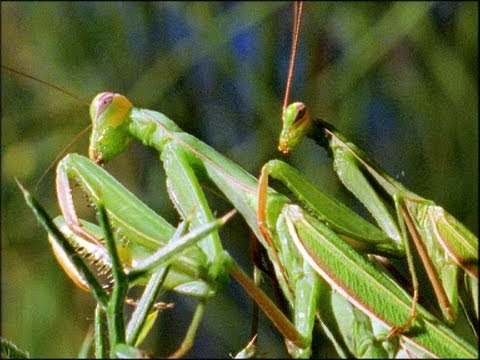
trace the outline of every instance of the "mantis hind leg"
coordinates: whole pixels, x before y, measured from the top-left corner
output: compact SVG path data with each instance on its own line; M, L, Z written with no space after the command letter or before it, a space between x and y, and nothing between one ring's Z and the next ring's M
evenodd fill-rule
M405 228L406 227L427 274L446 322L453 323L456 317L458 305L457 301L454 301L457 297L458 292L457 285L458 266L452 261L445 260L445 252L435 239L434 232L427 216L424 221L419 222L420 214L422 209L421 204L419 204L407 206L406 202L408 199L396 194L394 199L398 216L398 221L402 228L402 232L405 240L407 255L407 260L409 260L409 266L413 267L412 260L413 256L410 249L408 236ZM418 294L418 281L412 272L412 280Z

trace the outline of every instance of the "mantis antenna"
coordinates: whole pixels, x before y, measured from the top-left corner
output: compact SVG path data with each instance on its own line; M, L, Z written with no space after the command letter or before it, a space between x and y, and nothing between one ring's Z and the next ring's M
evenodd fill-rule
M290 90L291 90L293 74L297 49L298 40L300 29L303 12L303 1L294 1L294 18L292 34L291 52L290 57L286 88L282 110L282 119L284 121L285 111L289 103Z
M60 87L41 79L18 70L11 68L7 66L1 65L2 69L10 72L27 78L40 83L47 86L68 96L85 105L90 106L90 103L86 99L76 95ZM35 186L35 191L37 191L40 184L46 176L50 171L67 152L70 148L75 143L88 132L91 130L92 125L90 124L79 132L75 136L60 152L43 173L40 177Z
M9 71L13 73L30 79L38 82L58 91L63 93L80 102L84 104L85 105L90 106L90 105L89 101L70 92L60 87L46 81L33 76L27 74L23 72L3 65L1 65L1 68L7 71Z
M35 186L35 191L37 191L40 184L43 180L44 178L50 171L58 162L61 158L63 158L73 144L74 144L87 133L91 130L93 124L89 124L86 128L83 129L78 133L75 136L60 152L50 164L40 177Z

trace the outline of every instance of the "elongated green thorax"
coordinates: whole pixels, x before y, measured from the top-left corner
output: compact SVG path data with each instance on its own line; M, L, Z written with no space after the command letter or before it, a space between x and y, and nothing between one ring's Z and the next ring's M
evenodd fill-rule
M93 128L90 140L89 153L89 158L97 163L101 163L107 161L115 156L125 150L129 143L130 139L128 128L130 121L130 113L133 106L131 102L123 95L108 92L104 92L97 95L93 100L90 107L90 113Z

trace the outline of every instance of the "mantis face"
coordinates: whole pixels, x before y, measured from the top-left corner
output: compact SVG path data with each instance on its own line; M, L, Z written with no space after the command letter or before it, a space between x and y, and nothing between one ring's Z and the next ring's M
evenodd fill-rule
M110 159L125 150L130 141L130 137L128 131L128 126L130 122L130 113L133 106L129 100L123 95L108 92L104 92L97 95L92 102L90 106L90 114L92 121L93 128L90 140L89 153L89 158L97 163L102 163Z
M304 103L300 102L294 102L285 109L283 116L283 127L280 136L278 148L283 154L288 154L290 150L294 148L308 132L311 126L311 118Z

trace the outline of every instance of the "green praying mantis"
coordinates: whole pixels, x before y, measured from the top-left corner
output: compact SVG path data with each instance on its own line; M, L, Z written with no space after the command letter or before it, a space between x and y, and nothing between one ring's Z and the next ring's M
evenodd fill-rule
M470 299L465 301L471 306L466 315L471 324L478 322L478 238L440 206L409 191L399 182L394 180L360 149L341 135L333 126L322 120L312 120L304 104L300 102L287 106L290 82L293 72L294 54L291 60L282 118L283 126L280 136L278 148L282 153L287 154L296 147L303 137L307 136L326 149L334 160L334 169L344 186L361 201L378 223L383 232L379 234L376 230L362 224L353 216L345 216L345 209L340 203L314 187L289 165L281 161L273 160L262 167L259 183L258 224L263 236L268 243L272 243L266 223L268 177L270 176L284 183L303 205L310 209L323 222L346 238L361 241L363 246L370 247L367 251L394 256L404 252L406 256L413 284L413 302L410 316L403 325L391 329L388 337L396 333L401 333L409 328L417 315L416 310L419 288L412 257L407 230L413 242L425 269L446 322L452 324L456 320L458 309L458 293L459 269L464 271L464 283ZM336 274L328 272L327 261L311 250L312 243L303 249L303 239L298 237L298 247L309 262L324 278L328 278L331 286L337 286ZM397 216L395 220L377 189L379 188L391 198ZM296 7L294 32L298 38L302 8L301 4ZM356 296L351 300L361 307ZM292 49L296 48L296 38L294 37Z
M382 238L379 234L362 226L355 229L351 226L357 220L353 217L344 217L344 210L339 203L333 203L329 196L319 191L301 177L298 172L287 164L277 160L271 161L263 167L258 192L265 195L269 175L281 181L307 206L321 219L333 229L349 238L369 242L364 245L376 247L378 252L393 255L398 251L402 251L401 241L408 250L407 228L426 269L446 321L452 323L456 319L458 306L458 271L463 269L465 284L470 296L471 310L467 316L472 316L471 323L478 322L478 239L466 228L451 215L431 201L422 198L406 189L382 170L364 152L348 141L329 124L321 120L312 121L303 103L294 103L285 109L284 123L279 143L279 150L287 154L306 134L333 154L335 171L344 185L361 200L377 221L387 237ZM317 271L327 277L336 275L328 274L328 266L323 258L309 248L313 243L303 249L303 238L298 238L300 248L305 256ZM397 214L398 223L388 211L387 207L369 183L369 179L374 179L392 197ZM263 228L266 203L259 200L259 226ZM411 316L399 329L392 329L391 334L409 327L415 315L415 298ZM418 282L412 273L414 284L414 298L418 296ZM337 281L330 278L330 285L335 286ZM331 205L322 209L318 204ZM359 301L354 295L352 302ZM268 232L263 229L264 234L268 238ZM411 253L407 251L407 256L412 257ZM408 264L412 272L413 265Z
M422 260L434 289L445 320L451 323L455 321L458 309L458 292L457 285L459 269L464 270L466 275L466 284L478 281L478 238L452 216L432 201L424 199L408 190L400 183L387 174L360 149L341 135L329 124L321 120L312 121L304 104L295 102L287 109L278 149L286 154L292 150L305 135L311 137L320 145L324 147L333 155L335 171L344 185L365 205L385 233L398 244L401 239L407 245L407 229ZM373 179L392 199L398 220L396 222L388 211L387 207L369 183L369 179ZM273 163L265 167L276 177L283 179L288 175L281 171L284 164ZM344 231L343 224L333 224L340 231ZM305 194L302 194L304 201L308 201ZM419 284L414 284L417 293ZM287 185L294 180L289 178ZM346 235L355 236L352 232ZM478 303L478 299L474 299L474 303ZM475 292L471 295L476 296Z
M409 317L412 300L393 280L368 262L325 224L331 221L317 220L299 207L290 203L283 195L267 189L268 211L265 222L272 235L273 243L264 242L275 269L281 288L288 301L299 334L287 339L293 356L308 356L314 319L320 303L318 274L356 306L390 329L401 326ZM257 228L257 181L242 169L199 140L184 132L163 114L143 109L134 108L124 96L111 93L101 93L93 100L90 111L93 123L89 154L91 159L98 163L107 161L126 149L132 137L159 150L167 175L167 187L176 206L186 219L188 212L196 210L191 222L193 226L201 226L214 220L198 181L197 174L208 177L242 215L259 238L263 238ZM127 229L137 229L145 219L139 220L126 205L131 202L119 198L119 194L100 188L107 182L85 165L90 163L75 156L67 156L57 167L57 191L63 214L74 234L87 239L82 227L75 224L74 213L70 208L68 176L75 178L89 194L90 198L102 198L113 222L123 236L128 237ZM399 347L407 347L411 351L440 356L474 356L475 350L418 305L417 317L421 319L415 327L414 335L402 334ZM224 260L218 235L211 234L199 243L214 279L230 267ZM368 228L369 223L343 208L347 215L347 223L360 223L359 229ZM130 240L141 246L148 242L148 237ZM126 212L122 215L111 205L111 201ZM272 321L278 324L274 315ZM161 234L161 226L156 231ZM100 195L93 195L97 190Z
M316 224L315 220L308 217L310 215L306 215L307 219L306 224L303 224L302 215L304 211L302 208L295 212L294 207L290 208L290 212L285 212L284 218L286 221L286 229L283 230L282 237L284 234L287 238L292 237L296 234L300 232L300 230L295 230L295 226L300 226L302 229L302 231L308 231L308 224L315 224L315 229L320 226ZM266 244L267 248L270 249L271 257L272 261L277 261L278 275L280 279L285 278L289 279L288 267L285 265L283 265L286 269L281 270L279 263L283 264L283 251L281 250L272 250L270 244ZM236 182L236 178L231 179L227 177L228 180L224 179L222 180L226 181L230 180L232 182L232 186L237 186L237 185L241 188L242 181ZM297 245L294 247L290 247L289 252L293 254L297 252L301 245ZM284 285L285 290L283 291L288 294L292 292L288 287L293 285ZM249 217L252 225L251 226L255 227L256 219L252 217ZM408 339L409 334L407 332L402 338ZM289 203L286 199L285 204L281 204L283 201L278 201L282 206ZM334 238L334 234L326 236L330 239ZM253 193L254 185L250 190L252 195ZM275 204L277 201L268 200ZM289 219L293 222L289 223L286 219ZM274 197L281 198L280 196L272 195ZM291 244L295 239L290 239ZM271 227L274 229L271 231L275 231L276 227ZM271 213L272 218L276 216ZM223 161L223 158L220 159L219 162ZM297 237L301 239L301 236L297 235ZM296 305L291 305L292 307L296 307ZM450 334L448 330L446 334ZM279 258L282 261L278 262ZM245 194L240 192L243 196ZM310 305L314 308L316 306ZM405 311L402 312L406 315ZM303 225L297 225L302 223ZM287 263L286 259L284 263ZM220 178L219 182L222 181ZM287 282L284 280L285 284ZM253 209L256 211L256 208ZM221 177L220 175L217 176Z

